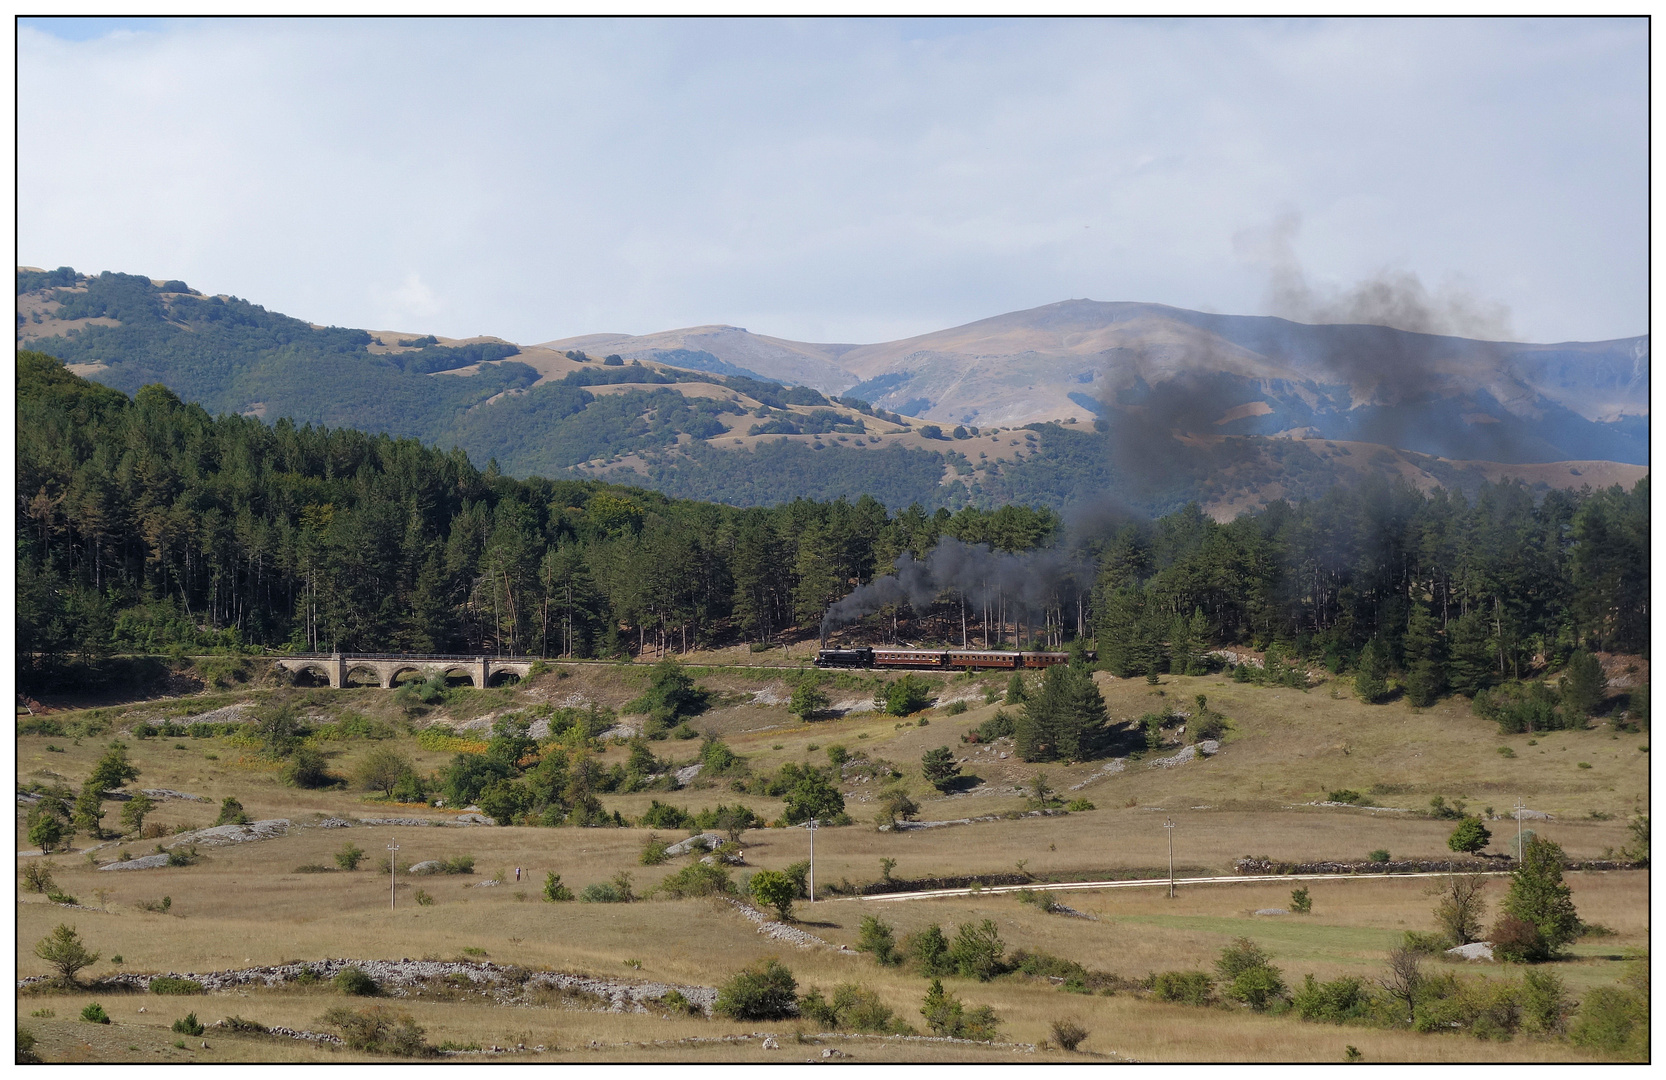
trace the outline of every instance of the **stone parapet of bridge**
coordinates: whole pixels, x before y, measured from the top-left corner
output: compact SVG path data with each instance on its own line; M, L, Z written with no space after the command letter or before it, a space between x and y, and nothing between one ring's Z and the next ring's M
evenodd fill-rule
M273 657L276 664L293 674L311 671L326 678L332 688L344 688L352 674L363 671L373 675L382 689L390 689L401 675L413 671L425 679L437 674L449 677L454 675L467 676L476 688L486 688L496 675L507 673L523 678L527 676L535 659L412 655L407 656L331 654Z

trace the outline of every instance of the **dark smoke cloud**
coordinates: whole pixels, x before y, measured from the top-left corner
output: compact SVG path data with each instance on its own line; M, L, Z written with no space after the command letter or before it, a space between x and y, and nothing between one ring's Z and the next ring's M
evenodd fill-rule
M924 559L917 560L905 551L897 561L896 572L864 585L830 607L821 624L823 642L831 632L891 604L904 604L921 611L948 592L963 596L974 611L997 610L1004 599L1008 622L1021 617L1029 623L1044 611L1060 605L1071 592L1083 593L1092 585L1093 571L1090 561L1064 548L1055 547L1018 554L993 551L987 544L968 544L944 535Z
M1379 325L1417 333L1446 335L1493 341L1512 339L1509 307L1453 285L1431 293L1414 272L1390 269L1348 288L1317 287L1310 283L1292 247L1301 229L1301 216L1293 211L1285 211L1264 229L1245 230L1233 238L1238 256L1268 266L1268 305L1272 314L1302 323Z

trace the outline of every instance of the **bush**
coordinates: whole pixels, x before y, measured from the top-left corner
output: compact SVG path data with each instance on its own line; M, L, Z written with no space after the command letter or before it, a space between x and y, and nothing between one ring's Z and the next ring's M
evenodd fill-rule
M99 1003L93 1002L85 1006L80 1014L80 1019L86 1022L109 1025L111 1021L106 1012Z
M792 904L799 894L799 885L792 877L780 871L764 870L754 875L749 886L752 896L762 903L775 908L781 919L788 921L792 920Z
M357 1011L337 1005L326 1012L322 1021L339 1030L344 1043L351 1048L368 1052L407 1057L427 1056L436 1052L423 1039L425 1032L408 1014L394 1012L380 1005Z
M952 974L954 968L948 960L949 944L939 925L934 922L921 931L906 938L903 944L904 951L916 964L921 974L928 976Z
M1375 849L1368 854L1368 860L1375 863L1387 863L1392 859L1389 851L1385 849Z
M796 1015L797 983L790 971L777 960L771 959L751 965L735 973L719 989L714 1011L718 1015L737 1020L758 1020L783 1019Z
M368 973L357 967L348 967L341 970L332 981L334 986L342 993L353 996L377 996L382 991L379 983Z
M343 871L355 871L366 856L366 852L349 841L343 847L334 857L336 863Z
M639 823L643 828L677 830L690 828L695 825L695 820L688 812L680 808L665 804L654 798L649 808L639 819Z
M1257 1011L1263 1011L1286 993L1281 971L1270 964L1270 957L1251 940L1240 937L1223 950L1215 965L1216 971L1225 985L1224 992L1228 998L1247 1004Z
M295 751L283 769L283 779L290 785L306 789L317 789L335 786L341 782L340 778L330 773L327 767L327 760L321 752L306 746Z
M566 902L574 900L574 895L570 889L562 883L560 875L552 871L547 874L543 889L543 894L545 902Z
M927 707L931 700L931 685L918 676L906 675L887 684L879 691L874 700L875 707L887 714L894 716L906 716Z
M853 983L843 983L835 987L831 1001L825 998L818 989L813 989L798 1002L799 1014L826 1029L847 1028L861 1032L880 1034L901 1034L912 1033L908 1026L895 1017L894 1012L880 1000L877 993Z
M1088 1030L1072 1020L1054 1020L1051 1025L1051 1031L1055 1042L1067 1051L1074 1052L1081 1043L1085 1041L1089 1034Z
M729 894L735 889L726 870L720 867L701 863L693 863L666 878L656 887L656 891L675 899Z
M1302 887L1292 891L1291 896L1292 911L1298 914L1311 914L1312 904L1309 888Z
M876 962L883 966L893 966L902 963L902 958L897 949L893 927L874 916L869 915L862 918L860 925L857 947L858 951L872 954Z
M1004 945L993 920L984 920L980 925L961 924L947 954L947 962L959 977L988 981L1006 970L1003 964Z
M1310 974L1305 977L1303 987L1295 992L1292 998L1292 1005L1299 1016L1306 1021L1340 1024L1364 1020L1371 1012L1373 998L1361 979L1350 977L1343 977L1331 982L1320 983Z
M228 796L223 799L219 814L214 823L215 827L230 824L247 824L250 820L241 803L234 797Z
M669 845L655 834L651 833L645 842L639 858L640 865L660 865L667 861L669 857L667 850Z
M625 903L634 902L636 898L631 887L631 874L621 871L610 882L589 884L579 895L580 902L595 903Z
M206 1029L199 1021L195 1013L191 1012L173 1022L171 1031L190 1036L202 1036Z
M704 1015L699 1005L689 999L678 990L672 989L662 996L658 1003L669 1011L692 1016Z
M191 979L167 976L163 976L150 979L148 987L150 993L161 995L192 995L204 993L204 988L201 983Z
M1328 800L1332 802L1354 804L1363 803L1364 797L1360 792L1350 789L1339 789L1328 792Z
M1553 1035L1562 1031L1571 1008L1563 982L1554 974L1548 971L1530 970L1524 976L1519 997L1526 1028L1534 1032Z
M1000 738L1014 736L1016 729L1016 723L1012 717L1003 710L998 709L994 716L980 724L967 735L962 737L964 741L971 743L990 743Z
M1495 957L1501 960L1522 963L1529 963L1547 958L1548 951L1536 926L1532 923L1507 913L1500 916L1489 935Z
M1096 806L1089 800L1085 798L1078 798L1068 803L1065 809L1070 812L1083 812L1095 810Z
M265 1034L270 1031L267 1026L256 1021L245 1019L239 1016L227 1016L221 1023L228 1031L241 1034Z
M413 897L414 901L420 906L431 906L435 903L434 898L423 889L417 889Z
M1000 1022L990 1006L985 1005L970 1009L952 993L945 991L940 980L934 978L920 1010L933 1034L943 1037L962 1038L980 1041L991 1041L995 1039Z
M1149 980L1149 988L1153 996L1161 1001L1181 1003L1191 1005L1202 1006L1212 1004L1214 980L1204 971L1170 971L1153 974Z

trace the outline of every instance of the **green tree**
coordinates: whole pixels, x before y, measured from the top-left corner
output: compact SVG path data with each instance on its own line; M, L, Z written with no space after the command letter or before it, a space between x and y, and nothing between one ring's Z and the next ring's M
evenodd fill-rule
M1360 700L1367 703L1377 703L1387 694L1386 664L1381 654L1381 645L1377 639L1372 639L1360 653L1354 684L1355 693Z
M1606 678L1597 657L1583 649L1574 651L1568 662L1565 673L1558 682L1563 704L1571 719L1577 720L1576 726L1583 726L1583 722L1593 714L1606 697Z
M922 773L925 779L940 791L946 791L953 787L961 772L960 766L956 761L952 750L947 745L926 751L922 758Z
M1581 924L1572 899L1571 889L1563 879L1564 852L1556 843L1534 836L1525 846L1521 863L1513 873L1509 891L1501 907L1505 913L1536 928L1541 945L1529 959L1546 959L1557 954L1561 948L1579 935Z
M391 797L394 789L406 775L413 770L410 760L396 749L379 746L371 749L359 763L353 774L370 790L382 792L386 796Z
M1455 945L1463 945L1480 940L1485 916L1485 902L1483 891L1485 880L1480 874L1453 875L1440 890L1434 913L1436 921L1445 937Z
M1490 841L1492 835L1479 817L1465 817L1448 837L1447 846L1454 852L1473 854L1484 849Z
M872 915L863 916L859 928L857 950L872 954L876 962L883 966L893 966L902 963L902 956L898 951L893 927Z
M825 711L830 706L830 700L813 678L806 678L799 681L793 689L788 707L788 712L803 721L811 720L814 715Z
M1062 664L1047 669L1040 688L1015 722L1014 735L1018 756L1026 761L1081 760L1089 755L1102 737L1108 721L1104 700L1089 673Z
M1489 683L1492 671L1490 633L1486 619L1480 611L1472 611L1451 623L1449 631L1449 660L1447 666L1448 681L1453 689L1472 698Z
M100 960L99 954L91 952L84 946L74 928L60 923L50 935L37 943L34 950L36 955L58 970L62 983L72 986L76 981L76 973Z
M959 926L954 940L949 947L947 961L955 973L962 977L988 981L1003 971L1004 945L992 920L985 920L979 924L966 923Z
M779 871L761 870L751 878L750 891L754 898L769 906L774 907L782 920L791 922L793 900L798 896L798 887L795 881L786 874Z
M230 824L246 824L250 820L239 800L232 796L227 796L223 799L219 813L215 821L215 826Z
M843 797L820 769L806 768L795 785L784 797L784 820L791 825L801 824L813 818L826 820L843 813L845 806Z
M940 979L934 978L928 989L920 1011L931 1031L941 1037L964 1038L979 1041L992 1041L996 1036L1000 1022L992 1008L986 1005L970 1009L954 994L945 990Z
M142 792L138 792L127 802L123 805L120 816L124 833L134 834L141 833L144 819L155 808L155 801Z

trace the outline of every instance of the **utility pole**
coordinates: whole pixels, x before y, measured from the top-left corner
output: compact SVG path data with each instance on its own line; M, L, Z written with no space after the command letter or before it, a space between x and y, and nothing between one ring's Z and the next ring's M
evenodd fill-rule
M1515 815L1518 825L1518 845L1517 860L1519 865L1522 859L1523 851L1523 841L1522 824L1523 812L1526 808L1523 802L1518 798L1514 805Z
M1175 883L1172 840L1175 823L1170 819L1165 819L1163 826L1167 832L1168 840L1169 874L1169 898L1173 899L1175 895Z
M815 884L814 837L819 824L818 820L812 817L807 823L807 828L809 832L810 842L809 896L810 903L815 903Z
M387 848L390 853L390 910L396 909L396 896L395 892L396 882L396 854L400 847L391 839Z

